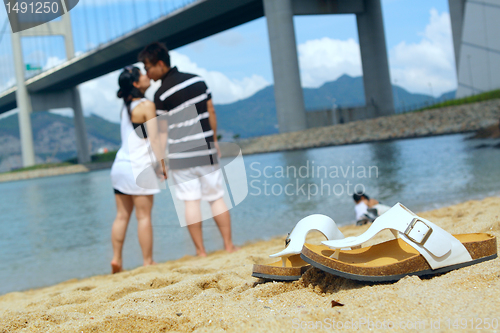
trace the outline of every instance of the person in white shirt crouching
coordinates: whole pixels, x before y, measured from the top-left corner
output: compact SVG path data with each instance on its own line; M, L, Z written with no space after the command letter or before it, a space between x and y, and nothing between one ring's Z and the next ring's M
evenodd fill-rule
M365 193L361 192L353 193L353 199L355 203L356 225L363 225L369 222L372 222L378 217L390 209L390 207L379 203L377 199L370 199Z

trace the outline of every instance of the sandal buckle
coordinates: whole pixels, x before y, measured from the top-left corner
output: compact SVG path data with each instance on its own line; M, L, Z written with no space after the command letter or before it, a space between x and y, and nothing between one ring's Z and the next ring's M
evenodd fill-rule
M423 245L427 240L433 231L432 228L419 218L414 218L410 223L406 229L404 233L404 235L408 237L409 239L418 244ZM416 228L417 223L420 223L424 225L422 227L428 228L427 229L424 234L418 230L417 233L413 233L413 237L409 234ZM415 237L419 238L421 240L417 240Z

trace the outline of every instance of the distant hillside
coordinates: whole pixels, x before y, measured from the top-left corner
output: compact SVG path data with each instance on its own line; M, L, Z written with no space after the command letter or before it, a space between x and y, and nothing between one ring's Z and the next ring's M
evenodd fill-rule
M220 132L225 136L224 132L229 133L226 135L239 134L243 137L260 136L277 132L277 123L278 123L275 105L274 90L273 86L268 86L250 97L246 99L230 104L215 106L216 110L218 126L218 132Z
M236 134L243 138L273 134L278 133L274 94L274 86L268 86L246 99L229 104L221 105L216 105L219 132L227 139ZM304 88L304 100L307 111L311 111L332 108L334 98L337 107L352 107L365 105L363 81L362 77L351 77L344 74L335 81L325 83L320 88ZM442 100L454 98L455 91L444 94L438 98L423 94L413 94L398 86L393 86L394 101L396 109L407 108L413 106L429 104Z
M274 86L268 86L248 98L229 104L216 106L218 125L218 131L225 140L231 140L235 134L243 138L273 134L278 132L274 93ZM56 162L65 160L76 156L75 132L72 118L62 116L46 112L35 112L31 117L37 162ZM335 81L325 83L319 88L304 88L304 95L306 110L311 111L331 108L334 100L337 107L351 107L364 105L364 91L362 77L351 77L344 74ZM0 120L0 172L16 167L21 165L18 119L17 114ZM86 127L88 134L89 143L93 153L102 146L111 149L117 149L120 144L120 131L119 124L113 123L95 115L85 118ZM413 94L398 86L393 86L393 92L396 108L403 106L422 105L444 99L450 99L454 97L455 91L444 94L437 99L428 95L420 94Z
M304 100L307 110L314 110L331 108L333 103L332 100L335 99L335 105L342 107L360 106L365 104L363 82L362 77L358 77L354 78L347 75L343 75L335 81L325 83L320 87L315 89L307 88L304 89Z
M85 117L85 121L87 132L91 135L114 144L120 144L120 139L119 124L108 121L96 115L92 114L88 117ZM71 118L47 112L36 112L31 115L32 128L33 132L33 137L37 137L40 132L44 130L49 126L56 122L72 127L74 127L74 120ZM16 114L1 120L0 121L0 135L10 135L19 138L19 132L18 115Z
M449 92L448 92L441 95L438 99L439 100L448 100L455 99L456 94L456 90L454 90Z
M52 162L60 162L76 156L76 143L73 119L47 112L36 112L31 115L33 134L37 163ZM18 114L0 120L0 172L7 171L21 166L21 156L18 120ZM112 150L119 148L120 143L120 131L119 124L113 123L94 115L85 118L85 122L88 135L88 139L92 152L96 152L98 148L105 147Z

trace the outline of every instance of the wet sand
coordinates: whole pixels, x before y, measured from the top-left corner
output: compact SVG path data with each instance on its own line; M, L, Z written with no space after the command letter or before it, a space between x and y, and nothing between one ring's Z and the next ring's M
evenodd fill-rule
M216 332L227 331L250 332L287 332L299 328L333 330L332 326L347 331L389 327L422 331L469 331L494 325L500 330L500 258L429 278L407 277L395 283L374 284L357 282L335 277L314 268L307 271L299 281L288 283L267 282L251 277L252 264L270 262L268 255L283 249L286 229L284 235L267 241L260 241L243 246L237 253L229 254L221 251L210 254L207 258L185 257L181 259L117 274L68 281L51 287L0 296L0 332L160 332L177 331ZM487 232L500 237L500 197L492 197L479 201L471 201L419 214L453 233ZM348 226L341 229L346 236L355 236L366 230L367 226ZM388 230L370 242L378 242L393 237ZM323 238L318 234L311 234L307 242L319 242ZM345 305L332 307L332 300Z

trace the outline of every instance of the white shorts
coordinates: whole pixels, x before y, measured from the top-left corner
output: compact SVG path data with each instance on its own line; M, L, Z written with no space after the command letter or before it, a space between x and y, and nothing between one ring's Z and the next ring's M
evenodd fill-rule
M177 198L182 201L205 200L210 202L218 199L224 196L223 181L223 176L221 171L219 165L204 165L206 166L201 166L184 169L172 170L172 178L174 185Z

